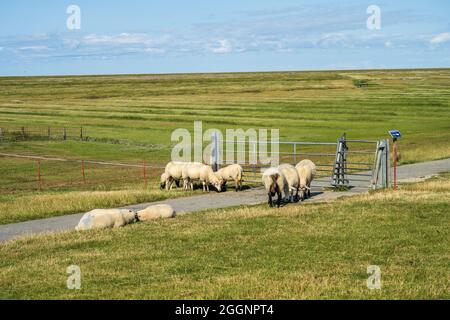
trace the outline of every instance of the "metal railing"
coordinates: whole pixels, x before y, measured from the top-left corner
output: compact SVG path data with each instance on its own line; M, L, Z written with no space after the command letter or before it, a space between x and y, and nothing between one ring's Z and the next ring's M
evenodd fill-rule
M314 185L326 187L372 188L389 187L389 142L385 140L367 140L347 139L345 134L334 142L294 141L283 141L278 143L277 151L273 152L265 146L263 156L278 157L280 163L289 163L295 166L300 161L306 158L311 159L316 165L317 174ZM260 154L258 148L259 141L224 141L215 141L215 147L212 151L211 164L218 169L222 165L233 164L237 162L235 158L231 161L221 161L220 155L230 152L239 155L243 153L249 159L260 159ZM258 162L250 163L246 162L242 166L244 170L244 178L245 182L260 183L262 172L271 165ZM224 151L219 149L225 144ZM231 144L233 149L227 149Z

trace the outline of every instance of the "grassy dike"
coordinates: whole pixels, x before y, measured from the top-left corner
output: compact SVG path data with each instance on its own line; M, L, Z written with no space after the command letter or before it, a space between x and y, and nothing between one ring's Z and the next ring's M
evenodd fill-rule
M67 127L69 135L77 135L81 125L86 135L98 139L87 142L72 140L38 140L13 142L0 140L0 153L35 155L73 159L98 160L139 164L144 160L149 164L164 165L170 158L171 132L178 128L186 128L192 131L194 121L203 121L203 129L216 128L221 130L243 128L279 128L281 141L335 141L342 133L347 132L349 139L377 139L386 137L388 129L400 129L405 137L399 142L401 164L440 159L450 157L450 93L450 69L432 69L428 70L384 70L203 74L46 77L0 77L0 127L18 129L22 126L47 132L47 127L58 128ZM0 224L58 215L103 207L123 205L142 200L147 201L157 200L166 196L156 190L161 168L148 173L150 192L142 192L141 170L88 165L86 169L87 185L82 184L79 163L42 162L43 192L37 192L37 161L4 157L0 157ZM125 140L125 144L105 143L116 139ZM367 85L357 86L361 81Z
M94 298L129 299L290 299L294 298L307 299L343 298L348 299L450 299L448 279L450 236L450 173L424 182L404 186L398 191L387 190L374 192L330 203L291 205L278 209L259 206L207 211L178 217L176 219L134 224L121 229L77 233L73 231L50 235L30 237L0 245L0 299L90 299ZM68 290L66 268L73 264L80 266L82 274L81 290ZM377 265L381 268L382 290L369 290L366 285L368 265Z

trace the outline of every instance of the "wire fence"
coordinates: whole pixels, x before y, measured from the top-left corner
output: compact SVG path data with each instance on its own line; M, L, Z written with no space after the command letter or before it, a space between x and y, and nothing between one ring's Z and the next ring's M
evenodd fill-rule
M156 186L161 174L164 170L164 165L157 163L149 163L145 161L134 163L127 163L74 159L56 158L0 153L0 191L2 194L13 193L24 191L62 189L70 188L75 189L109 189L126 185L133 185L138 187L147 188L152 184Z
M94 142L111 144L130 145L140 147L148 147L154 150L164 149L169 150L170 146L123 139L119 139L110 137L104 137L96 136L95 133L91 132L89 127L81 126L73 127L65 126L51 126L46 127L40 126L12 126L0 125L0 142L40 141L61 141L68 140L75 141Z
M0 192L13 192L23 190L63 188L109 188L126 184L139 184L147 188L149 183L156 183L164 169L166 163L161 163L146 161L140 161L133 163L126 163L91 160L56 158L0 153ZM336 179L338 147L340 139L335 142L279 142L278 149L275 153L270 150L260 150L257 142L245 141L218 141L223 149L223 166L236 163L238 158L243 161L244 177L244 182L260 183L262 172L271 165L260 162L268 156L278 158L279 163L289 163L295 166L300 161L304 159L311 159L317 166L316 183L324 187L329 187ZM345 166L339 169L338 180L341 175L344 182L358 187L369 187L373 178L374 162L377 141L363 140L347 140L344 135L346 149L341 151L344 158ZM100 139L89 137L87 130L82 127L50 127L46 128L36 127L7 128L3 126L0 130L0 141L17 141L42 139L49 140L58 139L65 140L74 139L82 141L89 141L96 140L115 143L129 143L124 140ZM233 154L233 160L228 160L226 156L230 150ZM232 142L232 150L227 149ZM249 159L258 159L254 163ZM217 154L213 157L218 158Z

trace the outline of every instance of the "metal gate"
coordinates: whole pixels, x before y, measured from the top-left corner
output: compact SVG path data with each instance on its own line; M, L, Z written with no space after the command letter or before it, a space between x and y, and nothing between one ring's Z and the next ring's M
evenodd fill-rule
M277 155L280 163L289 163L295 166L300 160L309 159L316 163L317 173L312 186L318 187L349 188L368 189L385 188L390 186L389 140L348 140L345 134L334 142L313 142L309 141L285 142L279 142ZM237 160L229 161L220 161L220 155L230 150L220 150L224 142L227 147L232 142L234 154L245 153L248 158L259 159L258 141L221 141L213 134L214 147L211 151L211 165L217 170L222 165L234 164ZM258 162L250 164L241 164L244 170L244 181L251 183L260 183L262 172L270 166ZM236 150L238 145L241 145L241 150Z

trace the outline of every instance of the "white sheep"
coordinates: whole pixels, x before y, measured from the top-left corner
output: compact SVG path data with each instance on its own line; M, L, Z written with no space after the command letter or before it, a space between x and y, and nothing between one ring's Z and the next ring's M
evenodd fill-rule
M273 205L273 198L276 194L278 196L277 201L277 207L280 207L282 198L282 191L285 195L289 194L289 190L287 181L283 174L276 168L270 168L265 170L262 176L262 181L266 191L268 195L268 203L271 208Z
M156 219L173 218L177 215L176 214L175 210L169 205L165 204L158 204L160 205L156 205L150 206L144 209L137 212L136 215L136 220L139 221L147 221Z
M234 181L236 186L235 191L242 190L242 188L243 168L238 164L235 164L222 168L216 172L217 177L222 180L223 180L223 187L227 182L228 181Z
M166 181L165 186L166 190L171 190L173 186L173 184L175 181L178 187L179 185L179 181L182 180L182 174L183 168L187 165L192 164L189 162L183 162L171 161L166 165L164 175L165 173Z
M116 228L124 226L135 221L136 216L134 211L126 209L96 209L89 212L85 213L79 222L75 229L79 231L84 230L95 229Z
M193 180L200 180L203 185L203 191L209 192L209 184L211 184L216 188L218 192L220 192L223 181L217 177L211 167L211 166L203 164L197 163L191 163L183 167L182 173L182 177L184 182L184 187L186 191L188 188L193 189Z
M167 183L169 183L168 179L169 180L173 179L172 178L167 176L167 175L165 172L161 174L160 183L160 188L161 190L165 189Z
M311 196L311 192L310 190L311 184L316 174L316 165L310 160L307 159L300 161L296 166L300 181L299 187L300 193L300 197L303 201L306 198Z
M278 171L282 174L283 174L285 178L288 185L289 191L290 192L286 195L285 193L285 197L286 201L293 202L297 200L298 199L299 185L299 176L297 171L295 167L289 164L282 164L278 166Z

